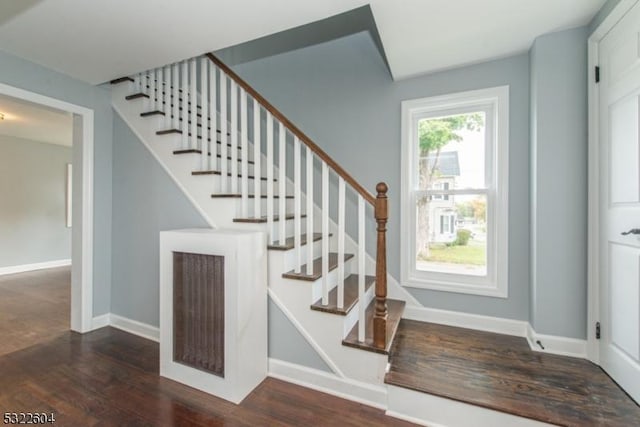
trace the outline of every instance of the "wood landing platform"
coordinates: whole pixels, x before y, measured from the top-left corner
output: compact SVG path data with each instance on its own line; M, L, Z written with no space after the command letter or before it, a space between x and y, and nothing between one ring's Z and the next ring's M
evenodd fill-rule
M600 368L587 360L541 353L532 351L524 338L414 321L402 319L390 355L390 370L385 379L386 383L532 419L562 426L640 426L640 407L618 387L614 381Z

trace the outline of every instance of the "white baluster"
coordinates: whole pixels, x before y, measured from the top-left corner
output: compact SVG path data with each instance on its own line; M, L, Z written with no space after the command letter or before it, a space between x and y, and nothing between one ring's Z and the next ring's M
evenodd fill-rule
M269 244L273 244L275 234L273 217L274 215L274 189L273 180L274 176L273 163L274 159L273 150L274 152L273 143L273 118L270 112L267 112L266 118L267 122L267 133L266 138L267 148L266 146L267 155L266 159L267 165L267 220L268 238ZM281 199L285 197L285 194L280 194Z
M155 70L152 70L150 74L150 83L149 92L150 90L149 97L150 95L149 110L147 111L155 111L156 109L156 75Z
M254 218L261 218L260 197L260 189L261 183L260 179L261 173L261 153L260 149L261 141L261 135L260 128L261 124L260 117L260 105L257 100L253 99L253 123L254 129L253 133L254 163Z
M286 213L286 198L281 195L286 195L286 131L284 125L279 121L279 160L278 164L279 172L279 194L281 197L279 199L279 215L281 219L279 223L280 228L279 233L279 241L280 245L285 245L286 241L286 222L283 218Z
M164 129L171 129L171 107L172 101L171 99L172 75L171 73L172 69L170 65L166 65L164 69L164 99L163 112L165 113L164 120Z
M365 313L366 309L365 296L365 203L364 198L360 195L358 195L358 299L359 303L358 326L358 340L363 343L365 339Z
M231 99L230 100L231 116L230 120L231 136L231 189L231 193L236 194L238 193L238 127L237 116L238 112L237 99L237 85L234 80L230 80Z
M228 168L228 157L227 135L228 131L227 118L227 76L221 69L219 74L220 106L220 137L221 167L220 171L221 173L221 193L228 193L228 188L227 174Z
M172 110L171 108L172 122L170 128L175 129L180 129L179 122L179 66L176 62L172 67L173 68L172 77Z
M328 165L322 160L322 280L322 305L328 305L329 284L328 282L329 264L329 180Z
M201 170L204 171L209 170L209 132L207 120L208 116L208 74L207 67L209 60L206 56L200 59L200 73L201 113L201 142ZM211 144L215 144L215 139L212 138Z
M188 78L189 71L188 68L188 62L183 60L182 65L181 79L182 91L182 115L182 123L181 127L182 135L182 149L185 150L189 148L189 139L188 135L189 131L189 121L188 98L189 91Z
M146 71L142 76L141 83L141 92L149 96L143 98L143 111L150 111L150 90L149 90L151 78L150 77L150 71Z
M337 301L338 308L344 308L344 284L345 270L344 263L345 241L345 182L343 178L339 176L338 197L338 264L337 295L338 296Z
M295 136L294 141L294 240L295 262L295 272L300 274L302 261L301 250L301 148L299 139Z
M191 119L190 134L190 149L198 149L198 133L197 126L198 122L197 113L197 63L194 57L190 62L189 89L190 115Z
M162 67L156 69L156 91L157 95L156 108L157 111L163 112L164 104L164 89L163 85L164 79L164 71Z
M307 146L306 153L306 211L307 217L306 221L307 249L306 274L311 275L314 273L313 268L313 259L314 255L313 250L313 231L314 233L313 218L313 154L312 150Z
M220 170L217 168L218 150L218 146L217 142L218 138L217 125L217 88L216 67L212 62L209 68L209 82L210 95L209 122L211 141L210 147L211 151L211 169ZM227 160L225 159L221 159L221 163Z
M249 155L248 144L248 134L247 136L248 128L247 96L244 89L240 87L240 121L241 143L241 176L242 174L241 183L241 214L242 218L248 218L248 162Z
M139 73L134 76L134 93L138 93L142 92L141 87L141 79L142 74L140 73Z

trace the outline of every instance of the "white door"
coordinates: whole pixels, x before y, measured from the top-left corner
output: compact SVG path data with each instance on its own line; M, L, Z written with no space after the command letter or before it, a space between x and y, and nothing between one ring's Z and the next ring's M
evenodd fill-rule
M640 3L637 3L600 43L599 58L601 80L599 86L600 106L600 190L602 195L600 205L600 261L601 265L600 288L601 338L600 349L601 365L636 401L640 403L640 229L640 90Z

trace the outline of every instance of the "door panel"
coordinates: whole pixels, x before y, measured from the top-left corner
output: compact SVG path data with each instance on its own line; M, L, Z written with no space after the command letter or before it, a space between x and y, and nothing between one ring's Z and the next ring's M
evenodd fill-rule
M610 109L611 142L610 157L610 185L611 203L638 202L640 195L639 164L640 160L638 146L638 124L639 100L637 95L624 99L612 105Z
M610 257L611 311L611 344L626 352L633 359L638 361L640 354L640 303L640 290L638 285L640 281L640 249L618 244L611 244Z
M600 361L602 366L612 377L636 402L640 402L640 235L622 234L633 229L640 229L640 18L640 3L637 3L618 23L600 43L601 81L599 85L600 137L600 223L599 227L600 255L600 318L602 329L600 345Z

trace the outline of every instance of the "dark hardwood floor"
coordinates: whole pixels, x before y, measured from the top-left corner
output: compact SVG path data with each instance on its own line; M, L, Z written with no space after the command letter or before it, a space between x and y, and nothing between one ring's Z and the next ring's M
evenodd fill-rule
M58 268L0 276L0 355L7 354L53 338L69 330L70 308L70 267Z
M158 344L109 327L84 335L68 332L48 341L0 357L0 412L52 412L56 414L56 425L65 426L359 426L407 426L411 424L384 415L383 411L273 379L267 379L238 406L159 376Z
M400 324L391 353L391 368L385 379L386 383L554 424L565 426L640 426L640 408L597 366L586 360L531 351L524 338L476 331L403 319Z

